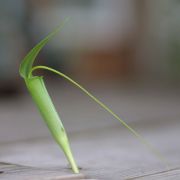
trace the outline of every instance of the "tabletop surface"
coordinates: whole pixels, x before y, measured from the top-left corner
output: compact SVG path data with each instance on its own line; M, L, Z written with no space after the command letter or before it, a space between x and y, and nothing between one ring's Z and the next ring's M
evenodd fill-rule
M96 96L108 105L130 125L135 129L155 147L165 157L169 164L169 168L162 162L145 146L116 120L90 100L82 94L68 87L66 91L63 89L62 91L52 90L53 94L53 99L67 129L73 152L79 166L81 174L76 178L73 175L62 152L52 139L49 133L32 102L30 97L26 95L20 98L7 101L1 101L0 106L1 121L0 132L0 179L15 179L15 177L26 179L34 177L34 179L62 179L61 177L66 176L66 178L76 179L143 179L147 180L152 179L168 179L180 179L180 145L179 141L180 133L180 110L180 97L175 92L165 91L153 91L138 89L127 91L124 89L118 88L94 91Z

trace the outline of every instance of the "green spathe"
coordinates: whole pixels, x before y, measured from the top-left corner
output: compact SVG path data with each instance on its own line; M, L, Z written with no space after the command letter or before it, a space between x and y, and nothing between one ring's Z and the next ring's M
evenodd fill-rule
M49 41L64 25L64 23L69 19L67 18L59 27L47 36L42 40L34 47L30 50L30 52L26 55L21 64L19 70L21 77L24 78L27 87L31 95L48 127L52 135L56 141L61 147L65 154L71 166L74 173L79 173L79 170L75 162L72 154L67 136L65 130L57 112L47 91L42 77L34 76L32 74L33 64L37 56L41 50Z

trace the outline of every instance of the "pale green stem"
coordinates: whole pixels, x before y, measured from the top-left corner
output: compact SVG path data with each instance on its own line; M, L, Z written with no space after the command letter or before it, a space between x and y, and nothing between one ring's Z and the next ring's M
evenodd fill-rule
M79 84L72 79L66 75L60 72L49 67L43 66L36 66L34 67L33 67L30 73L31 73L35 70L39 69L43 69L48 70L57 74L69 81L84 92L86 94L90 97L97 103L102 107L114 117L119 121L121 122L123 126L124 126L133 134L154 154L160 159L160 161L164 163L169 170L169 166L166 160L161 154L161 153L154 148L149 142L138 133L124 121L116 114L111 110L103 103L100 101L88 91Z
M54 138L59 145L60 145L70 164L74 173L79 173L79 170L77 166L73 156L71 150L66 132L60 119L58 114L50 97L47 91L42 77L35 76L26 80L26 84L29 91L41 114L51 133Z

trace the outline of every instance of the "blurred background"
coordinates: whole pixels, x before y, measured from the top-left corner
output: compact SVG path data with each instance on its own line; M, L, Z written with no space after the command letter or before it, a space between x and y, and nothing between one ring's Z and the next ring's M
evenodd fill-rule
M46 135L47 131L44 127L44 123L39 120L40 117L25 88L24 82L19 76L18 70L20 62L27 52L38 42L62 22L67 17L71 17L70 21L65 25L63 29L42 51L38 57L37 64L47 65L56 69L60 70L79 82L105 102L106 102L127 120L133 120L146 119L153 114L155 119L160 116L158 113L167 113L168 116L172 115L178 117L179 109L178 111L179 104L178 97L180 74L180 1L178 0L63 0L0 0L0 131L0 141L4 142L9 141ZM46 76L47 85L57 106L57 108L62 114L64 122L70 131L86 128L102 126L106 120L111 122L110 117L106 114L98 119L97 115L101 114L100 109L96 109L95 105L91 102L76 89L56 76L46 72L40 72ZM150 104L143 105L144 101Z

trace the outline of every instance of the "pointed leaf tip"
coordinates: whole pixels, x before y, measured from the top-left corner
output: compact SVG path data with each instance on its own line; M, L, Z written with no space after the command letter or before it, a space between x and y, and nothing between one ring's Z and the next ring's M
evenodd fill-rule
M67 18L66 18L60 26L59 26L52 32L43 39L35 46L34 46L24 58L20 66L19 71L20 75L25 79L27 79L31 77L32 76L31 73L32 67L35 60L42 48L61 30L61 28L63 28L65 23L68 21L69 21L69 17Z

